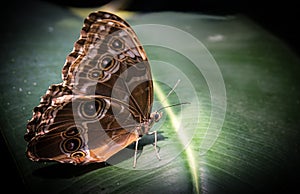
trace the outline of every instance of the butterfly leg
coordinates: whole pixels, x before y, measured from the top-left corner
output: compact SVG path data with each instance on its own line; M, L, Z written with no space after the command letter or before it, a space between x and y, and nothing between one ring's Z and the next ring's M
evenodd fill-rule
M152 131L154 132L149 132L148 135L154 134L154 144L153 144L156 155L156 157L159 159L157 160L161 160L159 153L159 149L156 148L158 148L157 143L157 131Z
M136 167L137 159L138 145L138 143L141 138L139 137L136 141L135 148L134 159L133 168L135 168Z

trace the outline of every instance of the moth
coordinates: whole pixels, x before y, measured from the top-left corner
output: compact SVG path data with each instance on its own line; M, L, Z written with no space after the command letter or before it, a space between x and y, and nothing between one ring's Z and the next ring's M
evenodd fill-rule
M26 156L33 161L55 161L63 163L84 164L95 162L104 162L124 148L135 142L134 167L136 166L138 142L143 135L154 133L154 146L157 158L160 159L157 147L157 131L150 132L152 125L160 120L162 113L158 111L151 112L153 100L153 84L150 66L145 51L133 30L128 23L116 15L108 12L97 11L90 13L84 22L79 39L75 42L73 50L67 57L62 70L62 83L54 84L49 87L46 94L42 96L39 105L34 108L32 118L28 121L27 130L24 137L27 142Z

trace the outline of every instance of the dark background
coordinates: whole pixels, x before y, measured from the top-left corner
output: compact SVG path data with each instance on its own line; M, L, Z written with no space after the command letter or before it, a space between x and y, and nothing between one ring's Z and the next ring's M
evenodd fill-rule
M243 14L254 20L258 24L273 34L287 43L295 52L300 53L299 28L298 13L296 3L289 1L277 1L265 2L257 0L245 0L247 1L231 0L224 1L218 0L193 0L175 1L153 0L144 1L138 0L132 0L125 9L132 11L146 12L163 11L173 11L196 12L205 14L218 15ZM20 191L24 186L8 150L5 141L1 134L0 139L1 156L2 154L1 163L3 168L2 172L4 171L9 172L9 176L2 176L3 189L6 187L12 193ZM95 0L64 0L47 0L51 3L56 4L59 6L66 6L87 7L96 6L98 7L110 1L106 0L97 1ZM6 7L2 4L1 17L2 25L1 30L9 30L9 18L5 18L6 13L11 9L2 9ZM13 10L27 9L28 13L32 9L39 9L36 7L29 7L24 4L19 4L25 2L9 1L8 3L16 9ZM8 187L8 185L13 185L13 187Z
M299 7L297 1L288 0L282 1L245 0L188 0L178 1L156 0L140 1L142 0L128 0L129 2L124 9L131 11L149 12L158 11L172 11L197 12L207 14L218 15L243 14L252 19L264 28L285 41L296 51L300 53L300 42L299 33L300 31L298 27L299 23ZM48 0L49 2L58 4L64 6L84 7L99 6L112 1L108 0Z

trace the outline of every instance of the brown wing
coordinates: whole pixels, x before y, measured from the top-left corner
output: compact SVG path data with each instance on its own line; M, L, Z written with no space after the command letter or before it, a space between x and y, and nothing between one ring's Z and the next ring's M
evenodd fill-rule
M62 104L54 106L53 108L52 104L57 101L64 96L69 96L73 93L72 92L70 88L62 85L63 84L54 84L49 87L46 93L41 99L40 104L36 107L35 107L33 111L33 115L30 121L28 122L27 127L27 131L24 136L24 137L26 141L30 141L34 136L47 133L48 131L48 125L50 121L50 118L53 117L53 112L54 112L62 106L63 106L63 102L62 100ZM67 114L66 117L67 119Z
M59 100L48 107L43 116L42 122L37 125L38 134L31 138L28 145L26 153L29 158L34 161L45 160L52 160L64 163L69 163L78 164L94 162L103 162L138 139L138 133L134 130L139 124L130 118L130 110L121 103L109 99L104 97L77 97L70 95L65 95ZM63 100L63 105L59 102ZM47 122L47 125L42 124Z
M115 15L105 12L94 12L89 15L85 21L82 29L80 38L75 44L73 50L67 58L63 70L63 78L65 85L72 86L73 92L82 95L102 95L126 102L134 111L136 116L139 115L140 119L149 118L153 99L153 87L150 67L144 50L132 28L123 20Z
M134 32L124 20L112 14L103 12L94 12L86 19L82 29L80 39L75 43L74 48L68 57L62 71L63 75L63 83L51 86L47 92L42 98L40 105L36 107L32 118L28 123L25 138L28 142L27 153L28 157L33 160L53 160L61 162L79 163L100 162L104 161L133 142L137 140L138 136L136 129L142 120L149 118L153 97L153 88L150 68L147 57Z

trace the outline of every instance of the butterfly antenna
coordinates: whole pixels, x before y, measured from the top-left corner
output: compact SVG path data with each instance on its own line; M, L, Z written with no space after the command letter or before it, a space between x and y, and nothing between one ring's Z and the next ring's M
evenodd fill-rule
M178 85L180 81L180 79L178 79L178 80L174 86L169 92L163 101L161 101L161 105L162 104L165 102L170 95L170 94L174 92L174 91ZM191 104L188 102L182 102L184 103L179 103L163 107L162 105L157 109L157 112L161 111L163 109L175 106L178 106L184 104Z
M180 81L180 79L178 79L178 80L174 86L169 92L165 98L161 103L163 103L165 100L166 102L166 100L175 89L178 85Z
M186 104L190 104L190 102L184 102L180 103L174 104L168 106L162 107L161 108L156 111L159 112L163 109L167 108L181 105Z
M165 98L165 99L161 101L161 105L162 104L165 102L172 92L174 92L175 89L178 85L180 81L180 79L178 79L178 80L174 86L169 92ZM161 106L161 108L160 106L158 110L160 110L164 107Z

